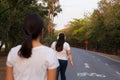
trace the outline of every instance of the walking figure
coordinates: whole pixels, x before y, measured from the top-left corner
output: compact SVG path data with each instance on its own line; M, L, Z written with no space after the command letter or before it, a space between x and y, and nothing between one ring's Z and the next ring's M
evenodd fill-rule
M42 18L36 14L29 14L25 19L23 28L27 36L25 41L22 44L15 47L11 49L7 58L7 62L6 63L7 65L6 80L56 80L56 70L59 65L59 63L54 51L54 50L43 45L42 44L40 41L41 41L43 34L44 23Z
M66 42L66 35L65 37L64 33L60 33L57 38L57 41L53 42L51 46L51 48L55 50L60 66L57 68L57 80L58 80L59 74L59 72L61 76L61 80L66 80L66 78L65 74L68 62L68 58L72 67L73 66L73 62L71 53L70 49L70 45Z

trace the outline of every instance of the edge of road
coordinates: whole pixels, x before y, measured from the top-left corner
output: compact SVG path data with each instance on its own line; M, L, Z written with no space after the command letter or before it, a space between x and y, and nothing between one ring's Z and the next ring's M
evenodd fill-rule
M99 52L96 52L88 50L87 51L95 54L106 58L116 62L120 63L120 60L115 59L108 56L104 54Z
M120 60L115 59L108 56L107 55L100 52L98 52L87 50L79 48L76 49L79 49L90 52L91 53L104 57L113 61L120 63ZM73 48L75 48L74 46Z

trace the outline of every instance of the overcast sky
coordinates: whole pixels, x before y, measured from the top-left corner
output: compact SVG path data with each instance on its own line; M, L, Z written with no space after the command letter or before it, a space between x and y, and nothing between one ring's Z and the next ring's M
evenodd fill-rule
M62 12L59 14L58 15L57 17L56 15L54 22L56 23L54 24L58 24L56 26L56 30L58 30L63 29L66 24L74 18L83 18L85 13L92 13L94 9L98 7L98 4L97 3L101 0L60 0L60 3L62 8Z

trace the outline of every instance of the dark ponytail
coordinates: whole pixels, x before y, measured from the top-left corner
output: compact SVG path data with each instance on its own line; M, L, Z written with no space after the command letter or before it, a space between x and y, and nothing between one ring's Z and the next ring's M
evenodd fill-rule
M31 56L32 52L31 53L32 45L32 38L28 37L23 43L21 49L19 51L19 56L26 58L29 58Z
M58 51L59 52L63 50L63 46L65 41L65 35L62 33L61 32L58 36L58 39L56 45L56 51Z
M35 39L36 39L42 34L42 30L44 26L44 22L42 18L36 14L32 14L28 15L25 19L23 28L27 36L26 40L23 42L21 47L18 53L19 56L24 58L28 58L31 57L32 53L32 48L33 48L32 44L32 40Z

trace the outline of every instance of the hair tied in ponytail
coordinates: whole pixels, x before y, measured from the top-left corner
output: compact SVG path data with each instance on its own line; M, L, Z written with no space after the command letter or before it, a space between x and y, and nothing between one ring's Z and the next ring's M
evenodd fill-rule
M56 50L57 51L59 52L63 50L63 45L66 39L66 35L65 37L64 33L59 33L57 37Z
M63 33L59 33L57 37L57 41L60 37L59 37L61 34L65 34ZM64 35L64 39L66 40L66 36Z
M44 29L44 21L43 20L39 15L35 14L28 14L30 15L26 16L26 19L25 17L23 28L27 36L26 35L27 39L22 43L22 45L19 51L18 50L18 55L21 57L26 58L30 58L32 54L32 50L33 46L32 45L32 41L33 39L37 39L40 35L42 32L43 27Z
M32 40L32 35L28 35L28 38Z

